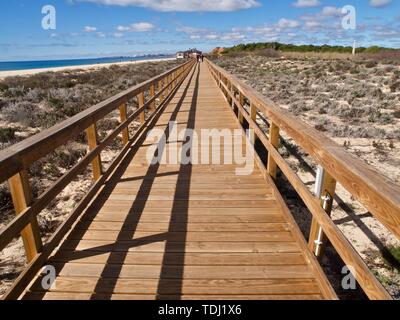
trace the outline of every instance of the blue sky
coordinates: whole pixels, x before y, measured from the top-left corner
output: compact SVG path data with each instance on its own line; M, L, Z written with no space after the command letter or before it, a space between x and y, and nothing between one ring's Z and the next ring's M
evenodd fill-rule
M380 45L400 48L400 0L394 0L207 0L47 0L43 1L31 0L9 0L0 2L0 61L13 60L78 58L160 53L171 53L180 50L195 47L206 51L217 46L230 46L242 42L276 41L287 43L330 44L351 45L355 39L361 46ZM342 26L343 15L340 8L350 4L356 9L357 25L356 30L344 30ZM56 8L56 30L46 30L42 29L42 7L50 4Z

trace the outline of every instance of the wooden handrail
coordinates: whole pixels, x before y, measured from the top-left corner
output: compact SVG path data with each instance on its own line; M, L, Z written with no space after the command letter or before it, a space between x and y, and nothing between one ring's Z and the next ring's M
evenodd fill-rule
M95 136L95 125L97 121L115 109L119 109L121 114L121 124L102 141L97 141L91 145L88 154L76 164L47 190L36 199L31 201L24 198L18 186L22 183L14 184L10 183L10 187L16 185L15 191L12 190L18 198L13 200L17 215L0 233L0 252L19 234L23 236L29 264L4 298L16 298L39 270L43 261L48 257L74 223L76 219L112 172L147 126L163 109L166 104L184 80L195 64L193 59L175 68L128 90L101 103L52 128L51 128L16 145L0 152L0 176L3 180L14 177L26 171L31 163L55 149L88 128L92 128L90 135ZM98 168L95 174L95 183L72 213L52 237L48 243L42 247L40 242L36 245L37 240L41 240L38 228L32 228L37 222L37 216L68 184L87 168L89 164L96 160L101 166L100 153L121 134L125 145L105 173ZM129 99L137 95L142 94L149 89L151 96L146 100L142 100L138 109L130 115L126 115L126 104ZM151 107L153 112L148 119L142 116L143 122L141 126L129 141L128 126ZM152 86L163 81L163 85L158 87L158 92L153 92ZM6 167L13 158L18 163L10 168ZM162 100L157 108L155 101L162 96ZM15 174L15 170L23 168ZM25 236L26 229L29 233Z
M372 209L371 212L391 230L400 231L398 222L400 211L400 189L359 160L345 152L331 140L282 110L270 101L266 99L254 90L210 61L206 60L210 70L219 86L229 102L238 108L238 118L244 117L249 125L268 151L269 156L268 163L268 168L264 168L265 172L274 179L275 171L271 166L271 162L278 166L302 199L318 224L323 230L345 263L354 269L356 279L370 299L392 299L388 293L371 272L357 252L321 206L320 199L314 197L308 189L279 153L277 149L276 137L279 133L278 129L282 129L312 156L340 183L362 203L367 202L366 206ZM254 106L270 120L270 136L268 137L258 125L254 116ZM379 204L371 204L373 198L382 203L392 196L391 205L381 204L383 208ZM250 114L245 108L243 104L245 98L250 101ZM352 184L349 177L341 177L342 173L358 179ZM240 94L238 99L232 89L234 86ZM367 176L359 176L361 171ZM339 157L344 154L344 160ZM375 180L378 186L374 185ZM358 170L353 169L358 166Z

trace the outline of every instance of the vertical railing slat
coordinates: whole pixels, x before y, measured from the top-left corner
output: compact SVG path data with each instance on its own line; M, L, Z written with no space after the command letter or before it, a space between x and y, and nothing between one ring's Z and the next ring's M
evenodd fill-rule
M137 96L138 102L138 107L139 109L143 107L145 103L145 99L144 92L142 92ZM145 110L143 110L140 114L140 122L142 125L145 121Z
M272 122L270 123L269 134L269 140L273 146L277 149L279 148L280 140L280 130L278 126L274 123ZM269 175L275 180L276 180L277 174L277 165L272 155L270 153L268 156L268 167L267 165Z
M155 85L153 82L150 87L150 99L154 99L153 100L150 105L150 110L154 111L156 108L156 103L154 98L155 96Z
M97 129L97 125L96 124L92 124L91 126L86 129L87 139L88 141L89 151L91 151L96 148L99 142ZM94 181L97 181L101 176L103 172L101 157L99 153L92 162L93 176Z
M332 209L333 199L335 194L337 182L332 176L321 167L318 168L316 187L316 196L320 201L322 206L326 212L330 215ZM318 257L320 257L324 249L326 242L326 237L323 232L322 228L319 225L314 217L313 217L310 230L309 241L309 247L312 252Z
M10 190L16 214L17 216L21 213L26 209L32 204L32 194L29 182L28 173L24 170L15 175L8 180ZM42 249L43 245L41 239L39 226L36 217L31 219L30 224L25 227L21 234L23 241L28 262L31 262Z
M120 115L120 119L121 123L124 123L126 120L127 122L127 107L125 103L119 107ZM122 132L122 141L124 145L127 145L129 141L129 130L127 126Z

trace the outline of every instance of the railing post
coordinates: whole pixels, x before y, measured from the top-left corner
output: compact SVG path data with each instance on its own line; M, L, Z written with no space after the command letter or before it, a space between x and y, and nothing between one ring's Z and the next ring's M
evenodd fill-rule
M250 103L250 115L252 120L256 123L257 123L257 110L256 106L252 103ZM255 132L253 128L252 130L250 125L249 124L250 134L250 140L253 145L253 147L256 143L256 137L257 139Z
M99 141L98 142L98 137L97 128L96 124L92 124L91 126L86 129L86 132L88 141L89 151L90 151L94 150L97 146ZM93 177L94 181L97 181L101 176L103 172L102 165L101 157L99 153L92 162L93 173Z
M174 80L173 72L170 76L169 80L170 84L169 93L170 93L172 92L174 87L174 83L173 78Z
M143 107L145 103L145 101L144 92L140 92L137 97L138 101L138 107L139 109ZM145 110L143 110L140 114L140 121L142 125L145 121Z
M32 204L32 195L28 177L28 173L24 170L15 175L8 180L10 190L16 214L16 216L20 214ZM36 217L31 219L30 224L25 227L21 233L28 262L31 262L42 249L43 245L41 239L39 226Z
M317 172L316 182L315 189L315 195L320 201L322 206L329 216L332 210L333 200L336 188L336 181L323 167L319 166ZM318 257L320 257L323 251L326 241L326 237L323 232L322 228L318 225L317 220L313 217L310 230L309 241L309 247L312 252Z
M125 103L119 107L120 115L120 119L121 123L124 123L126 120L127 122L127 107ZM127 145L129 141L129 130L127 126L122 132L122 140L124 145Z
M158 92L161 92L163 89L163 80L160 80L158 83ZM160 106L164 100L165 96L164 92L162 92L159 96L160 102Z
M150 99L154 99L152 103L150 105L150 110L154 111L156 109L155 98L154 100L155 94L155 84L153 84L155 83L151 84L150 89Z
M244 121L244 118L242 113L240 109L238 107L238 118L241 125L243 125ZM244 108L244 100L245 102L244 96L242 92L239 92L239 101L240 105Z
M167 75L165 79L165 81L164 85L166 88L166 95L167 97L170 93L170 88L169 84L170 80L170 75Z
M269 140L272 145L277 149L279 148L280 140L280 130L278 126L274 123L271 120L270 124L269 133ZM275 180L276 180L277 174L277 165L271 154L272 153L269 153L268 158L268 164L267 169L270 176Z

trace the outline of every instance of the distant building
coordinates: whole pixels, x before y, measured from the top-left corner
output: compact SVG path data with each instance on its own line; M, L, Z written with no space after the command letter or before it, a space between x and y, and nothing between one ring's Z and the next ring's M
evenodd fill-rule
M178 59L185 59L186 58L185 53L186 52L177 52L176 57Z
M178 59L183 59L196 58L204 53L201 53L203 52L196 49L190 49L186 51L183 51L177 52L176 57Z

